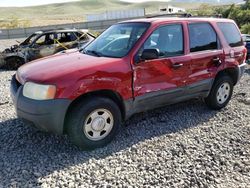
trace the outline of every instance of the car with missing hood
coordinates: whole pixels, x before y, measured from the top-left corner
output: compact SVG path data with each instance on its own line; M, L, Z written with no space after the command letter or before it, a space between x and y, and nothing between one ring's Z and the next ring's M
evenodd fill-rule
M94 39L96 37L87 30L67 29L57 29L59 30L54 30L40 31L36 32L31 35L25 40L18 45L11 46L11 47L4 50L1 54L2 63L0 68L5 68L10 70L14 70L23 64L37 59L55 54L64 50L81 47Z
M42 130L58 134L67 134L72 142L83 149L92 149L104 146L110 142L118 132L122 123L134 114L167 105L195 98L202 98L210 109L217 110L224 108L229 102L233 93L233 89L240 79L244 72L247 52L239 30L235 22L229 19L207 18L165 18L149 18L126 21L114 25L109 28L93 41L81 50L62 53L21 66L13 77L11 83L11 94L18 117L23 119L30 124Z

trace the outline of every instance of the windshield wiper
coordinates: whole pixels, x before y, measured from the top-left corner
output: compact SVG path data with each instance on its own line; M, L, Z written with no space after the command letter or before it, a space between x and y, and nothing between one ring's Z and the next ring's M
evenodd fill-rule
M92 54L98 57L101 57L102 55L102 54L94 50L83 50L83 53L86 54Z

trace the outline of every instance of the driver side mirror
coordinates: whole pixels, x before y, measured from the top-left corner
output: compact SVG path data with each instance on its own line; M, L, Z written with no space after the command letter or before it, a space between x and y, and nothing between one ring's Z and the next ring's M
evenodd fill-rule
M147 60L158 59L159 57L159 50L157 49L144 49L141 56L141 60Z

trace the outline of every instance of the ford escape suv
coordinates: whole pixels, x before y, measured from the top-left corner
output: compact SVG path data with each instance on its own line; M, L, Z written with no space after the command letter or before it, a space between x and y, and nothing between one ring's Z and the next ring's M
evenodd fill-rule
M133 114L170 104L195 98L204 98L205 103L212 109L218 110L226 106L231 98L234 86L238 82L244 71L246 54L246 49L242 40L240 32L234 21L228 19L208 18L147 18L122 22L112 26L82 50L53 55L27 64L19 68L11 83L11 94L18 117L22 118L42 130L58 134L67 134L72 142L83 149L92 149L103 146L110 142L117 133L122 122L127 119Z

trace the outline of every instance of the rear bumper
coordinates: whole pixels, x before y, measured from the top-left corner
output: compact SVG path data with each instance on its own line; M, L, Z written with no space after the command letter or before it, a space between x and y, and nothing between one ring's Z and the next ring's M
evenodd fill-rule
M244 73L247 65L244 61L244 63L238 66L238 82L240 80Z
M11 96L14 103L15 109L18 117L27 121L39 129L43 131L50 132L57 134L63 134L64 122L65 116L68 108L71 102L70 100L64 99L47 100L43 101L34 100L24 97L22 93L23 87L22 85L18 85L18 84L15 78L13 76L11 83Z

